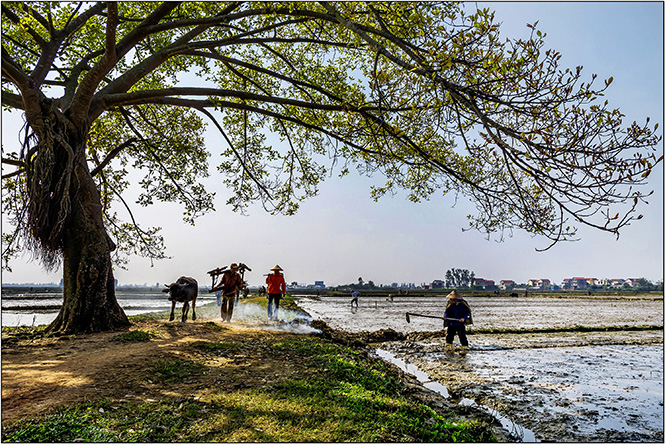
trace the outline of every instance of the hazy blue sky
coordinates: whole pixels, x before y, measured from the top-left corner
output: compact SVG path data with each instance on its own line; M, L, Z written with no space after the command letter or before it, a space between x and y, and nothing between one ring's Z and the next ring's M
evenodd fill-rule
M236 261L246 262L253 270L245 276L250 285L261 284L270 267L278 263L284 268L287 282L311 283L323 279L327 285L355 282L359 277L380 284L411 282L418 284L442 278L449 268L464 268L474 271L477 277L494 280L511 279L519 282L546 278L557 284L569 277L625 278L642 277L655 281L663 278L663 168L661 164L651 176L650 188L656 190L648 206L642 208L645 218L624 229L618 242L612 235L581 228L581 241L559 244L541 254L534 250L548 246L546 241L518 231L501 243L475 232L461 232L472 206L465 202L454 203L451 197L435 196L427 203L411 204L403 193L374 202L369 198L369 186L382 179L361 177L355 174L339 180L335 175L321 186L320 195L304 202L296 216L269 216L259 207L250 207L249 216L236 215L223 206L230 193L222 187L219 175L213 175L206 183L217 192L217 211L198 220L194 228L182 222L181 209L174 205L157 205L148 209L138 208L136 214L144 224L162 226L168 254L173 259L156 262L153 268L148 260L137 257L131 261L129 270L115 270L120 284L170 282L182 275L194 276L203 285L210 285L207 270ZM584 66L587 81L596 72L600 81L613 75L614 81L607 95L612 107L619 107L626 115L626 122L643 122L646 116L663 125L663 4L659 2L628 2L484 3L468 3L467 10L478 6L494 9L504 38L528 37L527 23L539 21L538 28L547 34L546 46L562 52L562 66ZM59 282L61 273L46 275L37 264L25 257L13 263L13 273L3 273L3 282ZM2 144L9 147L16 145L17 118L3 118ZM210 131L211 171L219 160L220 137Z

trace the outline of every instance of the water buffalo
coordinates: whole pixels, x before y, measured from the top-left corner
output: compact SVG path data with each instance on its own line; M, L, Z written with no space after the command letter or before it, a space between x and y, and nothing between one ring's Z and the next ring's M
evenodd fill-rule
M172 307L169 321L174 321L174 310L177 302L183 302L182 317L181 321L186 323L187 316L189 309L189 301L192 301L192 320L196 320L195 305L198 292L198 283L194 278L182 276L176 282L169 285L164 284L167 288L161 290L166 293L170 293L168 300L172 301Z

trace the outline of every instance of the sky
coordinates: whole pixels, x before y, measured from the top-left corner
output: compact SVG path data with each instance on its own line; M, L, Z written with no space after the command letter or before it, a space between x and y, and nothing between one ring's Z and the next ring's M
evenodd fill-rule
M214 203L217 210L198 219L194 227L183 222L181 208L174 204L159 204L146 209L136 206L135 215L144 226L162 225L168 259L154 262L137 257L131 259L128 270L115 269L118 284L160 284L172 282L182 275L195 277L201 285L210 285L208 270L235 262L244 262L253 270L244 275L249 285L261 285L270 268L277 264L282 267L288 283L312 284L323 280L327 286L370 280L376 284L409 283L421 284L444 278L446 271L453 268L468 269L478 277L495 281L508 280L524 283L531 279L547 279L557 284L570 277L621 278L645 278L655 282L663 278L663 165L651 174L648 189L654 189L648 205L642 207L643 219L623 229L618 240L611 234L581 227L579 241L560 243L545 252L535 251L549 245L548 241L519 231L499 242L496 236L489 239L479 232L462 230L467 224L466 215L473 211L473 205L463 201L455 203L452 197L436 195L426 202L411 204L405 191L374 202L370 197L370 185L382 183L380 177L369 178L353 173L341 180L334 175L321 185L319 195L304 201L295 216L270 216L259 206L250 207L247 216L234 213L224 205L229 196L214 168L222 140L210 131L207 140L213 154L210 160L211 177L204 181L210 190L218 192ZM502 38L528 38L529 31L525 24L538 22L538 28L546 34L546 46L562 53L561 66L574 67L582 65L588 81L594 72L600 82L612 76L614 81L606 95L611 107L620 109L626 116L625 121L643 123L646 117L663 125L663 2L480 2L467 4L467 9L488 7L496 12L495 21L501 23ZM48 283L61 281L61 271L48 274L27 255L12 262L13 271L1 274L3 283ZM3 147L16 146L20 117L3 113L2 132Z

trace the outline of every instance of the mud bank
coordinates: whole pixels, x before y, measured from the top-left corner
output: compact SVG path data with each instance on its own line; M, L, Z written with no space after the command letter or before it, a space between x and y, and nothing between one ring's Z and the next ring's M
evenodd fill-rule
M446 354L443 339L426 342L399 341L377 345L378 349L388 351L445 388L446 395L457 400L470 400L493 411L533 434L533 441L663 442L663 331L638 332L596 332L583 335L560 333L521 335L475 335L468 354ZM524 440L531 440L528 433Z

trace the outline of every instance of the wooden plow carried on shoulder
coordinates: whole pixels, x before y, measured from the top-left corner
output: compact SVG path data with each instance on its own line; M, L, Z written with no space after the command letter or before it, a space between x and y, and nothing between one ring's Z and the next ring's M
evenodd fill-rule
M228 266L223 266L207 272L211 277L212 281L211 289L208 291L211 293L218 291L222 289L222 287L216 288L221 282L220 276L226 271L228 271ZM244 275L246 271L252 271L252 269L245 264L241 262L238 265L238 270L241 276L242 281L245 289L247 288L247 283L244 279ZM239 293L236 297L236 303L239 297Z

